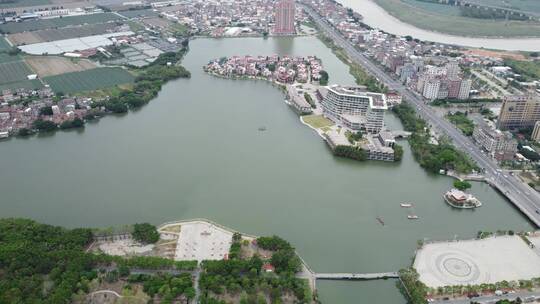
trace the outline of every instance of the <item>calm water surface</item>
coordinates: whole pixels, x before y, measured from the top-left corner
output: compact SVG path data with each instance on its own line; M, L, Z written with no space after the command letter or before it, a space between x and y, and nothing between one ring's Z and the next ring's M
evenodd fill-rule
M491 49L509 50L536 51L540 50L540 38L517 38L513 39L507 38L478 38L466 37L444 34L432 31L421 29L410 24L403 22L389 14L381 7L371 0L337 0L342 4L353 9L364 17L364 22L374 28L377 28L392 34L404 36L409 35L422 40L457 45L476 47L481 47Z
M238 81L215 78L203 73L201 68L208 60L222 56L270 54L316 55L321 57L332 82L351 84L353 80L346 67L316 38L194 40L183 64L192 72L192 78L167 83L157 98L141 110L122 117L107 117L79 132L60 132L55 135L10 140L0 143L0 216L5 217L29 217L42 222L67 226L106 226L148 221L157 224L170 220L205 217L247 233L261 235L278 234L291 241L314 270L321 272L370 272L393 271L409 265L418 239L443 239L474 236L478 230L512 229L517 230L532 229L528 222L500 196L485 184L475 184L471 191L485 203L483 207L473 211L452 211L440 197L453 184L450 178L426 174L413 159L405 141L405 157L401 163L355 162L333 157L323 141L310 129L302 125L297 116L283 101L283 94L270 84L260 81ZM406 302L394 286L394 280L373 282L320 282L318 286L323 303L361 303L384 304ZM415 202L414 212L421 217L418 221L406 220L407 211L398 206L403 201ZM389 115L386 122L393 128L401 128L397 120ZM387 225L380 225L375 217L381 217ZM266 126L267 132L258 131L259 126Z

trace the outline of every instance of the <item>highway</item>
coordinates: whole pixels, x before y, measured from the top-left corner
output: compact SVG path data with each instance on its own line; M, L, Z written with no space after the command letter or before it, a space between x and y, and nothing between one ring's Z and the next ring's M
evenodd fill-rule
M437 116L435 112L426 104L422 98L416 95L405 87L402 83L394 79L389 75L380 67L373 62L359 50L354 47L352 43L342 36L341 33L312 9L306 5L302 5L304 9L311 17L318 26L328 37L332 39L337 46L343 48L349 57L349 58L362 66L370 73L389 88L400 93L407 102L413 105L419 115L430 124L431 128L449 137L457 148L467 153L480 167L484 169L484 175L489 183L496 188L508 198L512 203L538 227L540 227L540 194L539 194L517 178L501 170L497 163L493 161L490 157L482 152L480 148L475 145L472 140L464 135L448 121L443 118Z

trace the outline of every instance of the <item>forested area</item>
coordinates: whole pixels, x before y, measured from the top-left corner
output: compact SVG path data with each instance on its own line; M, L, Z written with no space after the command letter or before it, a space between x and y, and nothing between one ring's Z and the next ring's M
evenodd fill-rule
M86 247L92 242L92 230L83 228L71 229L42 224L26 219L0 219L0 303L49 303L54 304L71 302L73 294L89 293L89 283L103 273L103 277L112 282L120 277L128 275L131 268L146 269L161 269L194 270L197 265L197 261L177 261L156 257L139 257L127 258L85 252ZM171 276L160 281L151 280L156 287L151 290L161 289L165 291L170 288L171 292L164 292L163 295L179 295L179 290L175 276ZM192 294L184 274L178 279L182 280L182 292L186 291L187 295Z
M271 303L282 303L282 297L286 295L296 297L296 303L307 303L311 301L310 291L305 281L296 277L295 273L300 272L301 263L292 246L286 241L276 236L262 237L257 239L257 246L262 249L272 251L272 257L266 261L256 254L249 258L242 258L239 253L241 244L240 238L236 238L233 245L228 260L212 261L203 261L202 266L202 271L200 279L201 297L200 302L204 304L222 304L227 303L220 298L226 294L230 297L238 297L240 303L267 303L265 299L269 299ZM275 271L265 271L263 265L271 264Z
M118 95L113 97L106 101L93 103L92 107L97 108L104 106L107 111L115 113L123 113L127 112L129 108L137 108L143 106L156 96L166 82L179 78L189 78L191 73L182 66L177 64L185 54L186 50L184 49L176 53L170 52L161 54L152 64L146 67L136 70L137 74L133 88L131 89L122 90Z

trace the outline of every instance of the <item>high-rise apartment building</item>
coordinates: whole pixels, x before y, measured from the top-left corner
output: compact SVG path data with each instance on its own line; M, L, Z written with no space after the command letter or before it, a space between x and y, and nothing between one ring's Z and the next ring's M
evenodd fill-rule
M446 64L446 74L447 78L454 79L458 77L460 72L460 69L458 61L455 59L451 60Z
M533 138L531 139L537 142L540 142L540 121L537 121L534 126L534 127L531 138Z
M275 23L273 33L277 35L290 35L295 34L295 4L294 0L277 0L275 7L274 13L275 19Z
M463 79L460 84L460 86L459 93L457 98L463 100L467 99L469 98L472 84L472 80L470 79Z
M534 126L536 122L540 120L540 97L532 92L525 95L514 95L506 96L503 101L497 124L497 127L502 130L509 129L529 128Z

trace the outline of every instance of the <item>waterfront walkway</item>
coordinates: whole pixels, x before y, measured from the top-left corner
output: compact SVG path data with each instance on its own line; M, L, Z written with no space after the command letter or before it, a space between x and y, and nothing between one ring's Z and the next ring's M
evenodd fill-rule
M321 273L315 274L315 278L319 280L373 280L393 278L399 278L398 272L386 272L384 273Z

